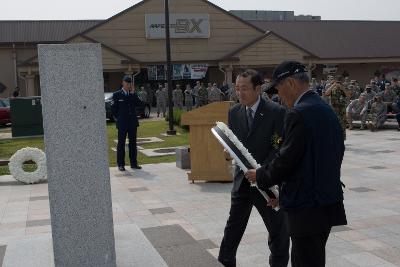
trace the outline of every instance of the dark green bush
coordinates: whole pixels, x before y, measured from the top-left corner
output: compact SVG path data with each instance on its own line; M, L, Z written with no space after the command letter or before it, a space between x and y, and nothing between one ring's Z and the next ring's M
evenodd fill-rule
M185 130L189 131L189 126L185 125L181 125L181 116L184 112L183 110L175 108L173 108L173 124L180 127ZM167 112L165 119L167 121L169 121L169 113Z

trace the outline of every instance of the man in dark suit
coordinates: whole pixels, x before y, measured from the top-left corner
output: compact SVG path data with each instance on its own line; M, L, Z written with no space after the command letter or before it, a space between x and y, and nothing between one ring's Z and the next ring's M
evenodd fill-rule
M122 81L122 88L113 94L113 99L112 112L116 120L116 124L118 131L117 158L118 169L121 171L125 171L125 147L126 137L128 134L129 144L129 151L130 165L132 169L141 169L137 162L137 148L136 144L137 128L139 125L136 112L136 106L144 105L135 92L134 88L132 86L132 80L129 76L125 76Z
M282 127L285 111L282 107L272 102L266 101L260 97L261 93L262 78L255 70L247 70L237 77L236 84L236 90L240 103L235 105L229 110L228 121L229 127L254 157L257 162L261 164L269 162L274 153L273 140L273 135L281 135ZM253 205L256 207L264 222L269 233L268 244L271 252L269 260L270 266L274 267L287 266L289 258L289 237L282 212L273 210L272 208L267 206L267 202L265 199L255 187L251 187L249 182L244 177L244 173L236 166L233 188L231 194L231 206L228 220L225 228L224 235L220 248L218 260L225 266L236 266L236 252L247 225Z
M347 224L343 201L342 184L340 180L341 165L345 149L342 131L337 117L331 107L327 104L315 93L308 89L309 81L307 70L304 65L294 61L285 61L274 70L272 87L276 89L289 110L285 118L284 127L283 143L275 158L269 163L256 170L249 170L246 174L246 178L250 181L256 181L259 187L265 189L277 184L282 184L280 195L280 204L288 219L289 232L292 242L291 262L293 267L316 267L325 266L325 247L332 226ZM270 205L274 206L276 204L273 200Z

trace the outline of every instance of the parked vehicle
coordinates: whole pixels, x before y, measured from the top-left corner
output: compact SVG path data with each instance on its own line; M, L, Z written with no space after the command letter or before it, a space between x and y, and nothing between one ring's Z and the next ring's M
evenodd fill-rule
M104 93L105 104L106 114L106 118L111 121L115 121L114 116L113 118L111 107L112 103L112 99L113 93L109 92L105 92L107 93ZM144 105L136 107L136 113L138 117L145 118L149 118L150 116L150 114L151 108L149 103L145 103Z
M11 119L10 106L9 99L0 99L0 125L5 125L9 123L11 123Z

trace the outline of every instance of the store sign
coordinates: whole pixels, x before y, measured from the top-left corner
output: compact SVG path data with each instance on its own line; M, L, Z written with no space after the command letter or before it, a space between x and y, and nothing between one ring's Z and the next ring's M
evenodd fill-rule
M197 80L199 79L203 79L206 75L208 68L208 64L172 64L172 80L193 79ZM166 67L163 65L150 65L147 67L148 73L148 80L166 80Z
M209 14L197 14L175 13L170 13L170 38L210 38L210 29ZM163 13L154 13L150 14L145 14L145 18L146 36L147 39L165 39L165 17Z

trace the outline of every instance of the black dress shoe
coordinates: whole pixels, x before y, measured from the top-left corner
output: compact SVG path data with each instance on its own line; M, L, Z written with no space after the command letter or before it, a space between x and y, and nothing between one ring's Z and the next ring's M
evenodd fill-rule
M142 167L138 165L135 165L130 167L133 169L142 169Z
M120 171L126 171L125 167L123 166L119 166L118 169Z

